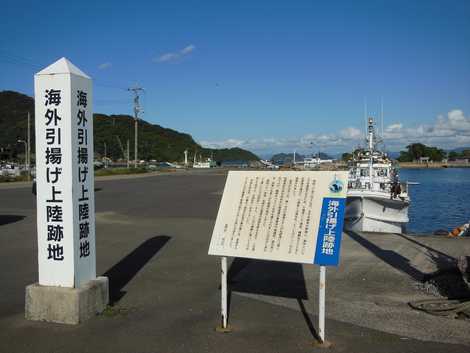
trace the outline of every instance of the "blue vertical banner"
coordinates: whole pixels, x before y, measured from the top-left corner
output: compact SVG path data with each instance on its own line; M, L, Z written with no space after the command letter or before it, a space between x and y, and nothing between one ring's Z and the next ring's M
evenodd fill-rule
M314 264L325 266L337 266L339 262L340 249L344 218L345 206L346 202L345 198L338 198L324 197L320 217L320 222L318 231L315 255L314 260Z

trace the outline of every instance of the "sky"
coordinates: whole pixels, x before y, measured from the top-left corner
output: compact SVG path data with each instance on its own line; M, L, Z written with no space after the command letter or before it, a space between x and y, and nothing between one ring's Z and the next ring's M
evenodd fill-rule
M262 156L277 152L310 153L320 151L335 153L349 151L363 141L364 129L364 102L367 101L367 113L380 121L381 100L384 112L383 135L387 150L398 151L411 142L420 142L444 148L470 146L470 1L383 1L375 0L353 1L131 1L3 1L0 16L0 90L14 90L33 96L33 74L64 56L94 79L94 112L110 114L133 114L132 97L127 88L137 85L146 89L141 99L144 110L142 118L150 122L191 134L196 141L207 147L237 147L246 148Z

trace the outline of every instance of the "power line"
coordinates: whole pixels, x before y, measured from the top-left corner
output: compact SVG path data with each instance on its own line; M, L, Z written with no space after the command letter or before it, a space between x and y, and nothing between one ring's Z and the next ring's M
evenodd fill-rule
M21 56L14 54L8 52L3 49L0 49L0 62L4 62L15 65L20 66L29 67L36 70L40 70L46 66L44 65L35 63L31 59ZM108 88L119 89L117 90L127 91L124 85L95 78L93 81L95 86Z

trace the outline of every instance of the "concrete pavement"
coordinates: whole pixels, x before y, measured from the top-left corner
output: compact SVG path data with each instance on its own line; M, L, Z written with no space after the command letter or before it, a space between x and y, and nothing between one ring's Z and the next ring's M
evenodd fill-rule
M231 334L223 334L213 331L219 321L219 259L206 254L225 178L220 172L162 175L143 178L96 181L97 241L97 273L109 276L112 305L104 314L76 327L26 321L24 317L24 286L37 281L35 203L29 187L0 189L0 278L2 285L0 299L0 352L309 352L321 350L310 346L316 333L317 271L313 266L236 259L229 272L233 290L231 298L230 324L235 328ZM437 318L413 311L405 306L408 300L426 297L412 286L416 280L413 276L433 271L436 263L425 259L429 251L423 245L454 256L455 246L436 240L420 240L421 246L404 238L383 238L345 235L341 267L328 270L327 295L327 339L334 342L333 352L469 352L470 343L465 336L470 330L469 322ZM458 247L464 253L469 244L461 242Z

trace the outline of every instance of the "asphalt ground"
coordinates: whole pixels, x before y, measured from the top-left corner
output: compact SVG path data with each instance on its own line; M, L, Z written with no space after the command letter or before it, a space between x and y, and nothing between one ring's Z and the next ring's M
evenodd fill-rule
M97 256L97 273L109 277L111 304L105 313L77 326L70 326L24 320L24 295L26 286L37 281L37 264L35 200L28 184L0 188L0 352L312 352L325 350L314 346L317 324L316 270L313 266L235 259L230 268L229 275L231 287L229 324L234 328L231 333L221 333L214 331L220 321L219 258L206 255L225 179L224 172L194 173L179 172L174 174L122 179L113 178L96 182ZM470 323L461 322L456 327L467 331L445 340L453 331L445 332L445 337L425 334L436 319L420 313L416 316L400 316L405 309L400 305L399 311L390 310L395 304L386 289L399 286L398 295L407 294L411 271L407 268L397 269L396 262L388 263L386 250L382 255L371 239L363 240L346 236L344 240L352 250L338 269L329 270L326 335L333 345L328 352L469 352L470 346L461 336L470 336ZM374 276L364 270L364 266L379 271ZM384 280L391 272L398 284ZM453 320L442 324L453 328Z

